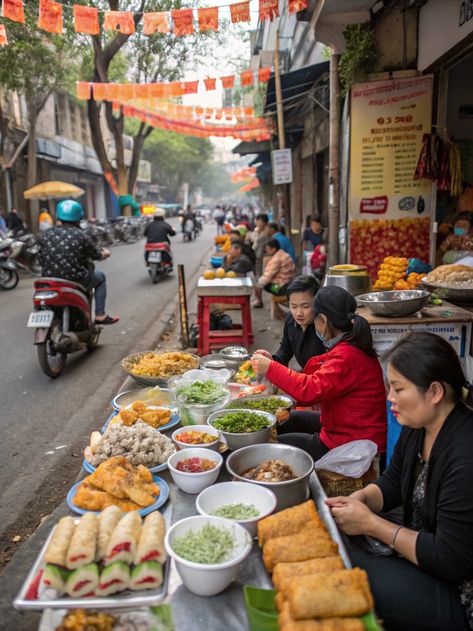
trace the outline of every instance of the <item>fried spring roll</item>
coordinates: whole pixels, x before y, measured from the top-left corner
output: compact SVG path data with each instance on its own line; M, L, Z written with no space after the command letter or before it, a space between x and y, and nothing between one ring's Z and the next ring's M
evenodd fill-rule
M325 532L311 529L306 529L294 535L279 537L271 539L265 543L263 550L263 561L266 568L271 573L276 565L280 563L289 563L302 561L306 561L311 559L336 556L338 553L338 547Z
M317 511L313 500L308 500L302 504L286 509L262 519L258 523L258 540L261 547L265 542L273 538L295 534L307 527L320 529L325 531L325 527L321 521Z
M134 557L138 543L142 526L142 519L137 510L126 514L118 523L109 542L107 549L107 553L104 559L105 566L117 561L122 561L129 564L133 562Z
M109 542L115 528L123 515L122 511L116 506L109 506L101 512L99 517L98 536L96 556L95 560L100 561L105 556Z
M96 513L85 513L81 518L75 530L70 543L66 559L66 567L71 570L76 569L84 565L89 564L94 561L96 552L96 545L98 530L98 519Z
M323 573L329 573L338 570L344 569L344 565L341 557L337 556L321 558L312 559L307 561L291 563L278 563L274 569L272 577L272 582L277 590L287 591L291 579L302 576Z
M302 620L314 618L353 617L361 616L369 612L374 607L366 572L357 567L350 570L346 569L322 575L321 574L304 576L292 582L289 593L290 616L296 620Z
M66 559L67 553L75 528L74 520L71 516L67 516L60 519L55 529L52 537L45 554L45 562L57 565L62 567L66 567Z
M293 619L290 614L289 604L286 600L278 617L279 627L280 631L364 631L365 628L363 622L357 618L330 618L318 620L302 620L298 621Z
M163 517L159 511L155 511L146 516L141 533L136 553L134 559L134 564L137 565L147 561L157 561L164 564L166 558L166 554L164 546L165 526L165 522Z

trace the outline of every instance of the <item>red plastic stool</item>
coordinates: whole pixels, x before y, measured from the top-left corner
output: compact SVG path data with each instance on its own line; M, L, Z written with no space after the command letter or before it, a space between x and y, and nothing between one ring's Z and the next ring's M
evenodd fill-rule
M198 301L198 316L199 334L198 351L200 355L207 355L213 350L233 344L238 344L247 348L253 341L250 301L250 295L244 295L242 296L199 296ZM240 305L242 321L241 328L238 324L232 330L216 331L210 331L210 306L213 304L227 304Z

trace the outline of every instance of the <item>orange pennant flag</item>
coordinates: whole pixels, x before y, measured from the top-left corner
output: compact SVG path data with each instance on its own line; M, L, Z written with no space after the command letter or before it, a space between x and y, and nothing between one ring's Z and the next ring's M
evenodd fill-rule
M135 31L135 25L133 17L133 13L129 12L111 11L105 11L104 24L103 23L104 30L115 31L125 35L132 35Z
M218 31L218 7L200 8L198 10L198 15L199 31L205 31L209 30Z
M61 33L63 28L62 11L62 4L58 3L53 0L40 0L39 12L38 27L45 31L52 33Z
M8 45L8 41L7 36L6 29L4 24L0 24L0 46L4 46Z
M100 33L100 29L98 15L98 9L94 7L89 7L75 4L73 7L74 23L74 28L76 32L92 35L96 35Z
M119 85L118 92L118 98L122 100L130 100L134 98L135 98L135 85L133 84L117 84Z
M83 100L89 100L91 97L91 84L88 82L83 82L77 81L76 84L76 95L78 99Z
M235 77L232 75L230 76L221 77L221 79L222 85L224 89L230 89L234 87L234 85Z
M106 99L106 92L108 84L104 83L93 83L93 96L94 100L99 101L107 100Z
M272 21L276 17L279 15L278 0L259 0L259 19L264 20L268 19Z
M198 80L196 81L192 81L184 82L183 84L184 94L194 94L198 92L198 86L199 82Z
M144 13L144 21L143 25L144 29L143 31L145 35L150 36L156 33L167 33L170 31L169 14L166 12L151 12L149 13Z
M204 79L204 84L207 91L211 91L216 89L216 79L214 78L206 78L208 79Z
M250 86L252 86L254 82L254 75L253 71L249 70L247 71L242 71L240 75L241 85L245 87Z
M259 82L263 83L268 82L271 74L271 70L268 66L264 68L260 68L258 72L258 78Z
M25 23L25 16L24 11L23 0L3 0L2 7L2 16L13 21L21 23Z
M176 36L190 35L194 33L193 16L193 9L183 9L179 10L174 10L171 12L174 25L173 31Z
M249 1L245 2L232 4L230 6L231 19L232 23L246 22L250 22L250 5Z
M289 0L288 4L288 8L289 14L291 14L302 11L308 7L308 0Z

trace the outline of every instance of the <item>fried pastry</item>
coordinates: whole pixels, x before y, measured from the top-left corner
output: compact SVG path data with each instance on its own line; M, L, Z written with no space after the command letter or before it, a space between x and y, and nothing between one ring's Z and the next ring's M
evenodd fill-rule
M292 579L296 577L321 573L329 573L338 570L344 569L344 565L341 557L337 556L311 559L306 561L290 563L278 563L274 569L272 579L275 589L286 592L288 588L288 582Z
M318 514L313 500L308 500L302 504L286 509L262 519L258 523L258 541L261 546L267 541L272 538L295 534L304 529L309 527L315 529L319 529L325 532L327 531Z
M268 571L272 572L275 566L279 563L289 563L301 561L305 561L310 559L337 556L338 552L338 547L336 543L332 541L328 534L322 530L308 528L299 532L298 534L273 538L266 542L263 548L263 562Z
M364 631L365 628L363 622L357 618L342 618L336 617L317 620L295 620L291 617L289 604L286 600L278 617L278 622L280 631Z

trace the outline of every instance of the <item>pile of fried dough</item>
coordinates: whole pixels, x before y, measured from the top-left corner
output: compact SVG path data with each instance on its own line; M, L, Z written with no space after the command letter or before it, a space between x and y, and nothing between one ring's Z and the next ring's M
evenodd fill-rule
M277 591L276 604L280 631L363 631L364 626L360 617L373 609L373 601L366 573L359 568L347 569L338 553L338 546L331 538L317 511L312 499L304 503L279 512L261 520L258 525L258 540L263 549L263 559L266 569L271 573L274 586Z
M183 373L192 369L198 368L199 363L198 359L191 354L183 352L171 352L161 353L149 351L142 354L138 359L132 360L126 359L121 363L135 375L153 377L164 379L183 374Z
M121 410L116 416L111 419L110 425L121 423L126 426L131 426L140 420L154 428L158 428L170 421L171 417L171 410L168 408L156 408L156 406L150 406L143 401L137 400L129 408Z
M73 500L74 505L81 509L93 511L101 511L108 506L115 505L125 512L136 510L149 506L155 502L159 492L159 487L153 482L153 478L148 468L141 465L134 467L124 456L118 456L109 459L99 465L94 473L86 477L80 485Z

